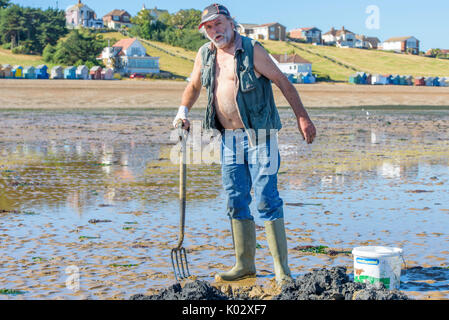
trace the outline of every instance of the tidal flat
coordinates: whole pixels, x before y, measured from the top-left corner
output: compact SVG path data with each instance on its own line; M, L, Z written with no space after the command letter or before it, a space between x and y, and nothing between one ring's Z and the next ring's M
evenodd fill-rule
M171 161L176 143L171 123L176 110L167 108L154 109L76 110L13 109L0 112L0 299L126 299L135 294L149 294L174 283L169 251L177 244L179 219L178 182L179 166ZM368 245L401 247L405 251L400 289L413 299L449 299L449 109L441 108L354 107L350 108L312 108L308 111L317 128L317 137L313 145L306 145L298 131L293 112L288 108L279 108L283 127L279 134L281 165L278 177L279 192L283 200L289 251L289 265L295 277L317 268L345 265L352 274L353 258L350 252L354 247ZM217 155L204 143L199 163L195 162L198 152L191 148L191 162L188 166L186 224L184 244L189 261L190 272L197 279L213 282L214 274L232 266L234 262L230 227ZM257 226L256 280L248 285L258 285L260 296L268 297L274 274L262 222L253 202L251 207ZM204 110L192 109L192 120L203 120Z

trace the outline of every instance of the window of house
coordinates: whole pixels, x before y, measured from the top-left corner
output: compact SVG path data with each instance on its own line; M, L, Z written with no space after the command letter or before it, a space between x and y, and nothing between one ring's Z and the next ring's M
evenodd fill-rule
M273 32L275 31L275 27L273 26L274 27L270 27L270 31Z
M115 21L119 21L119 16L113 16L113 20Z
M131 53L132 56L137 56L135 55L140 56L141 54L140 49L138 48L132 48Z
M270 34L270 39L275 39L275 35L274 34Z

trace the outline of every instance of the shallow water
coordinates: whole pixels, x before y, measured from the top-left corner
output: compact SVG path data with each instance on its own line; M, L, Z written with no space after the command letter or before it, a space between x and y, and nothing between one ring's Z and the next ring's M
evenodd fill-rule
M179 219L178 196L178 166L170 161L170 153L176 142L170 140L170 124L174 110L166 110L63 111L28 110L0 111L0 289L19 290L18 294L0 294L1 299L125 299L134 294L164 287L174 282L170 260L170 249L176 245ZM289 248L289 264L295 276L322 266L346 265L352 271L352 248L363 245L397 246L403 248L407 270L402 277L401 289L418 298L444 299L449 297L448 240L449 110L367 109L313 109L309 111L319 133L314 145L307 146L299 135L291 109L280 109L284 128L278 133L282 160L279 176L279 190L283 200ZM187 249L191 272L201 279L212 280L214 274L232 265L234 261L229 221L224 213L226 208L219 165L189 164L188 169L186 234L184 245ZM258 283L264 284L273 277L271 260L261 222L253 203L251 208L256 220L258 248L257 253ZM302 252L300 248L307 245L326 246L339 254ZM203 111L193 110L193 119L202 119ZM79 291L69 280L79 275Z

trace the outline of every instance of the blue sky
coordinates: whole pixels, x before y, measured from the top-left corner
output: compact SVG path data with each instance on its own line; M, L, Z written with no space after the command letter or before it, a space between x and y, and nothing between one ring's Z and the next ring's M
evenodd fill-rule
M293 0L275 1L245 0L224 0L219 2L227 7L235 18L242 23L257 23L278 22L286 26L288 30L299 27L315 26L326 32L333 26L338 29L342 26L355 33L378 37L382 41L392 37L413 35L421 41L421 50L426 50L430 48L440 48L449 49L449 0L433 0L429 1L417 0L317 0ZM184 9L194 8L201 10L213 1L193 0L189 1L181 0L164 1L136 0L81 0L94 10L99 18L113 9L124 9L134 16L142 7L144 3L148 9L156 6L161 9L166 9L171 13ZM65 9L70 5L78 2L78 0L14 0L11 2L24 6L39 7L44 8L55 7L58 2L59 8ZM366 13L367 7L375 4L379 10L379 29L367 28L366 22L370 15Z

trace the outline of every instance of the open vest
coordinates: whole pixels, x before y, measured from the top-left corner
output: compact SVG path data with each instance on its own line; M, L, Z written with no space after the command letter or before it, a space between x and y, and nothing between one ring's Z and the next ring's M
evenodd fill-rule
M250 38L242 36L236 33L236 40L241 41L241 46L237 46L234 59L235 63L236 84L236 102L240 116L245 129L255 133L255 136L249 134L249 141L251 145L257 145L259 129L265 129L268 136L271 129L281 130L282 126L280 119L274 100L271 81L262 75L257 79L254 69L254 46L257 42ZM202 59L201 79L202 85L207 89L208 102L203 125L203 129L213 129L222 130L223 128L216 115L216 111L214 105L214 85L215 81L216 49L210 42L202 46L200 50Z

